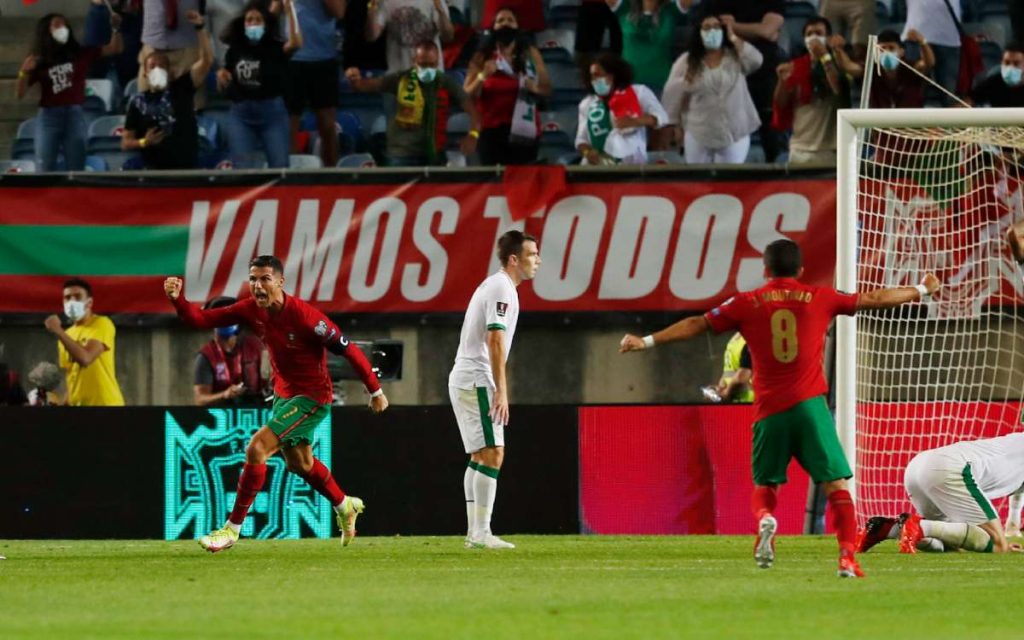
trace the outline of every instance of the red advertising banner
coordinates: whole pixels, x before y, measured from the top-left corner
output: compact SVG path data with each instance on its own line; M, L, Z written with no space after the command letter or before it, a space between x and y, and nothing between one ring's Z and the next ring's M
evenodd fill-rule
M212 186L201 178L179 187L62 186L57 188L12 187L0 189L0 281L9 293L0 302L0 312L51 312L63 278L80 275L91 280L104 313L169 313L160 282L167 274L184 276L187 298L200 301L216 296L244 294L248 262L254 255L272 253L284 260L288 290L329 312L460 313L479 282L498 267L493 246L503 231L521 227L539 238L543 263L536 279L519 289L523 311L590 312L613 311L701 311L762 282L762 251L773 240L788 236L805 246L806 282L832 284L835 253L835 187L833 179L768 179L757 173L757 179L689 182L650 179L606 183L570 182L568 193L524 221L513 222L501 183L411 181L397 184Z

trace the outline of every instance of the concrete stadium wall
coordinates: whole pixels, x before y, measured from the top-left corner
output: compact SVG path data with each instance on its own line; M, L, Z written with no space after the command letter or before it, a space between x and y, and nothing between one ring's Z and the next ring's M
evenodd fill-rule
M568 325L559 328L520 326L509 362L511 400L515 404L651 403L700 402L699 386L715 381L721 370L721 358L728 336L706 336L684 344L666 345L648 353L621 355L616 350L624 332L649 332L661 326L605 326L598 328L578 328ZM212 334L177 328L143 328L118 325L116 352L117 375L128 405L191 405L193 364L196 351ZM410 325L406 323L347 329L346 334L356 339L391 338L404 341L405 347L403 380L385 384L385 389L392 403L406 405L448 404L447 377L457 349L459 325L433 326ZM42 327L0 326L1 359L24 375L39 361L56 362L56 339ZM350 404L363 402L359 383L344 383L343 389Z

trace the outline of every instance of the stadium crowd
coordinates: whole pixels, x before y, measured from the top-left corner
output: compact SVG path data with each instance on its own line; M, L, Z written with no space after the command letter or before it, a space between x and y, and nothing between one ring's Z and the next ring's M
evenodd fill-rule
M25 171L224 168L295 168L490 164L834 163L836 110L859 104L866 76L873 74L868 104L874 108L941 106L1024 106L1024 7L1004 0L595 0L209 0L92 0L81 36L66 17L51 13L40 20L15 84L19 99L38 84L39 115L20 126L6 169ZM875 34L880 45L876 69L865 69L868 36Z

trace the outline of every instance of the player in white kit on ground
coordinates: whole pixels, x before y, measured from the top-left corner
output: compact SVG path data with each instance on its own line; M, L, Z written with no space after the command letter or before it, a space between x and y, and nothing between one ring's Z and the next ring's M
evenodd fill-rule
M994 438L960 442L919 453L909 462L904 475L905 486L917 514L903 514L897 518L875 517L870 519L860 537L858 550L865 551L885 539L899 538L901 552L914 553L917 549L937 551L955 549L984 552L1019 551L1019 546L1009 544L992 500L1020 493L1024 485L1024 432Z
M465 544L466 548L515 548L512 544L492 535L490 523L504 451L504 429L509 420L508 392L505 365L514 338L519 312L517 288L522 281L534 278L541 261L536 238L513 229L505 233L498 240L497 251L501 269L484 280L474 292L464 318L456 360L449 378L449 394L466 452L470 457L464 477L464 489L467 511L468 529Z

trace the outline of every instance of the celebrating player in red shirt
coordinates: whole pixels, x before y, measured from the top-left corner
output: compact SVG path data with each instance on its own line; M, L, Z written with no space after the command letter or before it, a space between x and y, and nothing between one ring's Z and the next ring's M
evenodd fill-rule
M823 370L824 337L833 316L854 314L856 310L889 308L930 296L941 284L929 273L918 286L876 290L862 294L842 294L831 288L808 286L797 281L803 272L800 248L789 239L771 242L764 254L766 285L754 291L738 294L704 315L687 318L644 338L627 334L620 344L620 352L644 350L657 344L693 338L710 330L716 333L739 330L746 340L753 360L755 403L752 465L755 488L752 503L759 525L754 557L759 567L770 568L774 560L774 536L778 524L771 514L776 504L776 487L785 482L788 464L794 455L817 483L824 483L840 548L839 577L863 577L854 554L856 541L856 513L845 481L852 476L824 397L828 389Z
M165 279L164 287L179 316L190 326L207 329L244 323L267 345L274 374L274 401L271 420L254 434L246 449L246 459L239 482L234 507L224 526L199 539L200 546L212 553L229 548L237 542L241 526L255 497L262 488L266 477L266 460L280 449L286 460L288 469L303 478L318 492L330 501L336 513L343 544L347 546L355 536L355 520L365 507L361 499L344 494L322 462L312 456L311 439L316 426L331 413L332 385L328 372L325 349L345 357L360 376L371 395L370 406L374 413L382 413L389 405L378 380L364 354L343 336L339 328L321 312L301 300L285 294L282 262L274 256L259 256L249 263L249 287L253 296L226 307L202 310L188 302L181 293L183 280L174 277Z

